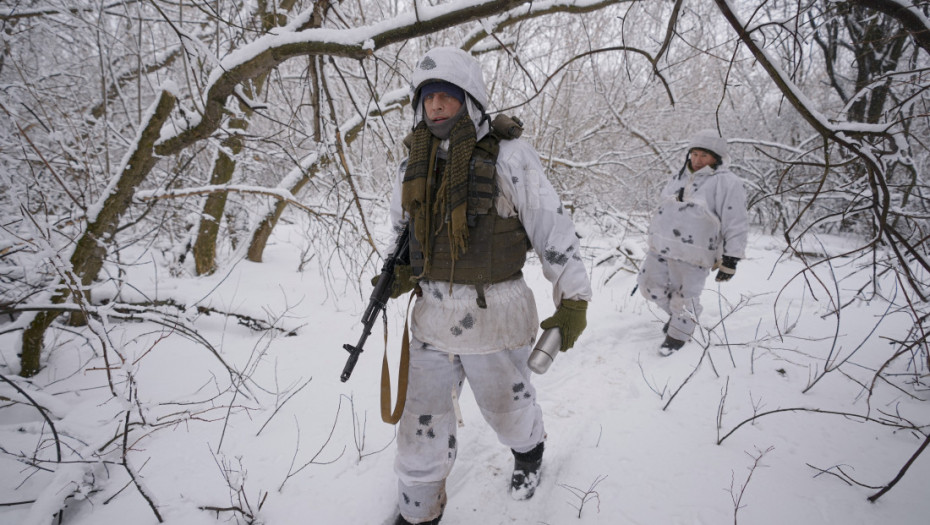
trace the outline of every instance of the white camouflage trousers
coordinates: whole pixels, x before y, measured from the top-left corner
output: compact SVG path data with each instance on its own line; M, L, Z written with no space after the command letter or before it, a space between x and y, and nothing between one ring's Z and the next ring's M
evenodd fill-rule
M467 378L483 417L496 433L501 444L520 452L527 452L543 441L544 431L541 408L536 404L536 392L530 380L531 373L526 364L532 346L485 354L455 355L440 351L413 338L410 347L410 366L406 406L398 425L395 471L398 477L398 501L401 514L412 524L434 519L441 514L446 502L445 481L451 470L457 454L456 430L457 426L456 406L453 399L458 399Z
M649 251L638 275L638 283L641 294L671 316L667 334L677 340L688 341L693 333L702 310L700 299L709 270L686 262L666 258Z

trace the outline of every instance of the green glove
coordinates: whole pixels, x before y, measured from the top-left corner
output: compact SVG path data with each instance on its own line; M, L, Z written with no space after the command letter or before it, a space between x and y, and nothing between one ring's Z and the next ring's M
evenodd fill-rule
M395 265L394 270L394 281L391 288L391 298L395 299L414 289L416 283L411 280L412 276L412 267L409 265ZM372 286L376 286L380 278L380 274L375 276L371 280Z
M540 326L543 330L555 327L560 328L561 338L561 345L560 350L563 352L571 348L584 330L586 326L586 317L587 301L581 300L571 300L563 299L554 315L542 322Z

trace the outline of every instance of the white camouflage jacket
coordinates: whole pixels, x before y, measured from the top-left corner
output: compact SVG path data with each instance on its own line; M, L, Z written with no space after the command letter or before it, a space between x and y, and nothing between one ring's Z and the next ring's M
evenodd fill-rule
M478 354L519 348L533 343L539 328L539 321L534 297L524 278L485 286L486 309L477 306L477 292L474 286L441 282L420 281L422 296L418 298L413 313L411 330L414 337L441 350L456 354ZM566 213L556 192L546 177L537 152L524 140L501 140L496 166L499 195L495 200L497 211L503 217L518 216L541 262L544 275L553 285L553 301L556 308L563 299L590 301L592 294L590 282L582 260L573 222ZM418 64L412 76L413 91L428 80L445 80L458 86L471 96L464 101L469 115L476 126L478 141L489 132L489 124L483 111L488 102L480 65L460 50L452 48L437 48L430 51ZM397 171L392 199L391 215L394 231L399 233L408 219L401 208L401 190L406 162ZM423 119L422 105L415 99L414 126ZM448 140L440 148L446 148Z
M687 169L672 178L661 193L660 203L651 220L649 230L649 249L660 256L689 263L704 268L709 268L724 255L742 259L745 255L749 226L746 204L746 194L741 180L723 165L714 170L709 165L693 173Z
M485 353L518 348L532 343L536 337L539 320L532 291L522 278L486 286L485 291L487 309L477 308L477 294L475 286L432 281L420 281L423 296L418 298L414 310L411 329L414 337L441 350L456 354ZM496 200L497 211L503 217L519 217L541 263L544 276L553 284L553 303L556 308L562 299L590 301L592 296L591 284L579 252L579 244L573 223L566 213L557 194L545 175L537 153L528 143L518 139L501 141L496 167L500 194ZM404 170L399 169L392 199L391 214L394 231L400 231L408 220L401 208L400 196Z

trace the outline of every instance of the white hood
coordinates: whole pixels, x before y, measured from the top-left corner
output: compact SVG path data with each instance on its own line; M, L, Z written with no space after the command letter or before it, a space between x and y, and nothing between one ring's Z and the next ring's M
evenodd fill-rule
M485 118L488 101L487 93L480 64L472 55L458 48L450 47L438 47L430 50L418 61L411 78L411 99L414 111L414 127L424 118L421 104L419 100L419 91L422 85L430 81L440 80L449 82L463 89L471 97L466 97L465 105L470 117L475 124L479 140L491 129Z
M486 89L480 65L475 58L468 53L460 49L452 47L437 47L429 51L418 63L413 73L411 81L412 95L411 99L415 104L419 89L425 82L432 80L441 80L449 82L461 88L469 94L483 109L487 108L488 101Z
M720 157L724 164L729 164L729 157L727 145L727 140L719 135L715 130L709 129L705 129L697 132L692 138L689 144L689 149L697 148L713 152Z

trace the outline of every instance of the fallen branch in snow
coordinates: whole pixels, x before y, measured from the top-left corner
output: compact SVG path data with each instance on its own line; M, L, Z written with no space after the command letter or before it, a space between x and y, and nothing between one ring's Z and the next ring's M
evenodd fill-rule
M198 509L208 511L215 512L218 518L220 512L235 512L240 514L250 520L249 523L255 518L246 510L238 506L219 507L215 506L199 506Z
M716 377L720 377L710 353L711 342L711 338L718 326L722 326L725 320L738 311L749 304L749 298L745 296L741 296L737 304L732 307L725 315L721 315L720 320L707 330L707 335L706 339L703 343L703 350L700 358L689 375L684 380L672 394L662 410L667 410L673 400L693 377L695 375L706 358L710 365L712 370ZM728 351L732 344L725 340L723 345L727 347ZM720 424L719 418L722 417L722 413L718 413L718 425ZM722 404L718 409L722 412ZM718 436L720 426L718 426ZM721 403L724 403L722 398Z
M711 344L711 336L716 328L722 325L723 321L748 304L748 298L742 295L739 302L724 316L713 326L707 330L707 336L706 340L703 344L703 350L700 358L689 375L684 380L672 394L667 402L663 407L663 411L667 410L673 400L698 371L706 357L716 377L720 377L709 351ZM729 348L729 342L725 345Z
M8 507L22 505L31 504L35 502L35 500L28 500L26 501L10 502L0 503L0 507Z
M766 454L775 448L771 446L762 452L758 450L756 455L750 455L754 460L753 465L749 469L749 473L745 481L737 492L734 489L734 480L731 473L731 483L729 491L734 507L734 525L737 525L738 519L738 512L743 507L742 500L749 483L755 470L761 466L761 460Z
M597 257L594 263L595 267L607 264L612 264L619 259L620 261L619 265L602 280L601 285L604 286L614 277L622 271L634 275L638 273L640 268L640 255L635 252L632 246L625 241L622 241L606 254L598 257Z
M662 409L663 411L667 410L671 403L684 387L693 377L699 369L701 364L708 355L709 343L707 343L704 347L700 358L690 373L672 394Z
M920 456L930 443L930 435L927 435L921 445L908 461L904 465L894 479L890 482L878 492L867 498L869 501L873 503L890 490L899 482L916 459Z
M151 322L168 328L180 335L207 348L221 363L234 378L239 373L228 365L215 347L206 339L201 336L182 316L183 308L168 301L163 305L178 308L178 313L169 313L155 307L154 303L148 305L154 308L149 308L127 304L113 305L106 305L95 307L70 304L45 304L11 308L0 311L0 314L35 311L60 313L69 312L80 312L89 317L116 319ZM278 330L291 336L295 332L276 327L259 320L254 321L262 324L262 330ZM214 312L235 317L239 314L216 311ZM202 313L209 313L214 310L207 309ZM197 307L199 313L201 307Z
M878 489L882 487L867 485L857 481L844 471L841 465L836 465L827 469L819 468L807 463L807 466L818 471L818 474L813 477L817 477L823 474L828 474L839 479L848 485L856 485L867 488L874 489ZM836 473L832 470L838 471Z
M340 458L345 453L345 446L339 455L331 461L327 462L317 462L316 459L323 451L332 439L336 426L341 408L342 399L340 398L336 413L329 434L324 442L310 460L295 470L294 464L300 449L300 429L299 422L297 422L297 445L290 465L289 470L281 484L278 488L278 492L282 491L284 486L289 479L297 474L311 464L326 464L334 462Z
M870 502L874 503L883 495L889 491L900 481L918 456L920 456L930 443L930 435L928 435L917 450L905 464L898 473L893 480L883 487L865 484L858 481L848 474L838 465L829 469L823 469L807 464L809 467L819 471L818 477L821 474L829 474L836 477L849 485L855 485L866 488L873 489L880 489L878 492L867 498ZM833 472L834 468L839 474Z
M729 385L729 376L727 376L726 382L721 392L721 397L718 406L716 424L717 433L719 442L720 437L720 433L722 426L723 415L725 412L725 402L727 397Z
M923 434L918 426L911 424L906 425L883 419L878 419L863 415L851 413L836 411L813 408L799 407L776 409L755 414L751 417L744 420L738 424L717 441L718 446L741 427L748 423L753 423L757 420L765 416L779 413L794 412L803 412L834 415L838 415L847 418L876 423L898 429L911 430Z
M256 437L260 435L261 433L270 422L284 405L312 381L313 378L309 379L294 391L289 394L281 403L277 405L273 412L261 427L256 434Z
M217 459L215 452L213 458L230 490L232 500L230 506L199 506L198 509L208 511L215 512L218 519L220 512L230 512L239 513L248 525L262 523L257 514L265 503L269 492L264 490L264 496L260 490L258 506L254 509L247 496L245 488L245 482L247 478L247 471L243 466L241 457L237 457L238 469L228 464L225 458L221 461Z
M730 358L731 364L734 369L737 367L733 356L732 349L726 329L726 325L724 321L725 317L723 311L723 295L720 290L720 282L717 283L718 307L718 311L721 318L719 324L723 332L722 343L727 349Z
M365 418L365 422L360 424L354 403L354 398L348 397L343 394L342 397L346 397L349 401L352 415L353 425L353 435L358 456L359 461L365 457L377 454L387 449L396 437L396 426L393 426L394 432L394 436L380 449L367 453L363 453L365 447L366 437L367 415Z
M668 383L660 390L655 386L646 378L645 371L642 365L641 359L637 356L637 364L639 368L644 381L649 389L659 396L660 399L664 399L664 397L668 389Z
M152 510L155 515L158 522L163 523L164 521L153 499L147 491L142 485L136 472L131 467L128 460L128 440L130 420L130 413L128 410L125 415L125 419L122 448L122 466L124 467L140 494ZM132 397L132 390L130 390L130 397Z
M206 315L216 314L237 319L240 325L244 326L254 331L277 331L289 335L296 335L296 329L290 330L276 326L272 323L245 314L197 305L192 308L196 313ZM173 299L155 301L144 303L120 303L111 307L112 311L125 315L124 320L136 320L133 314L164 313L161 307L169 307L177 309L179 316L191 308L186 305L176 303Z
M247 382L254 382L251 377L262 358L267 352L273 338L266 339L263 335L252 348L252 352L244 366L243 371L236 374L231 386L233 390L233 396L226 410L226 414L223 421L223 425L216 451L218 454L222 448L229 422L232 415L236 399L244 390L248 392ZM265 340L264 346L261 350L257 350L258 344Z
M595 489L600 482L608 477L605 475L599 475L586 491L575 487L564 484L559 484L559 486L568 491L579 500L578 505L570 504L579 511L577 516L580 520L584 506L588 501L597 500L598 504L598 513L599 511L599 502L600 504L599 494Z

